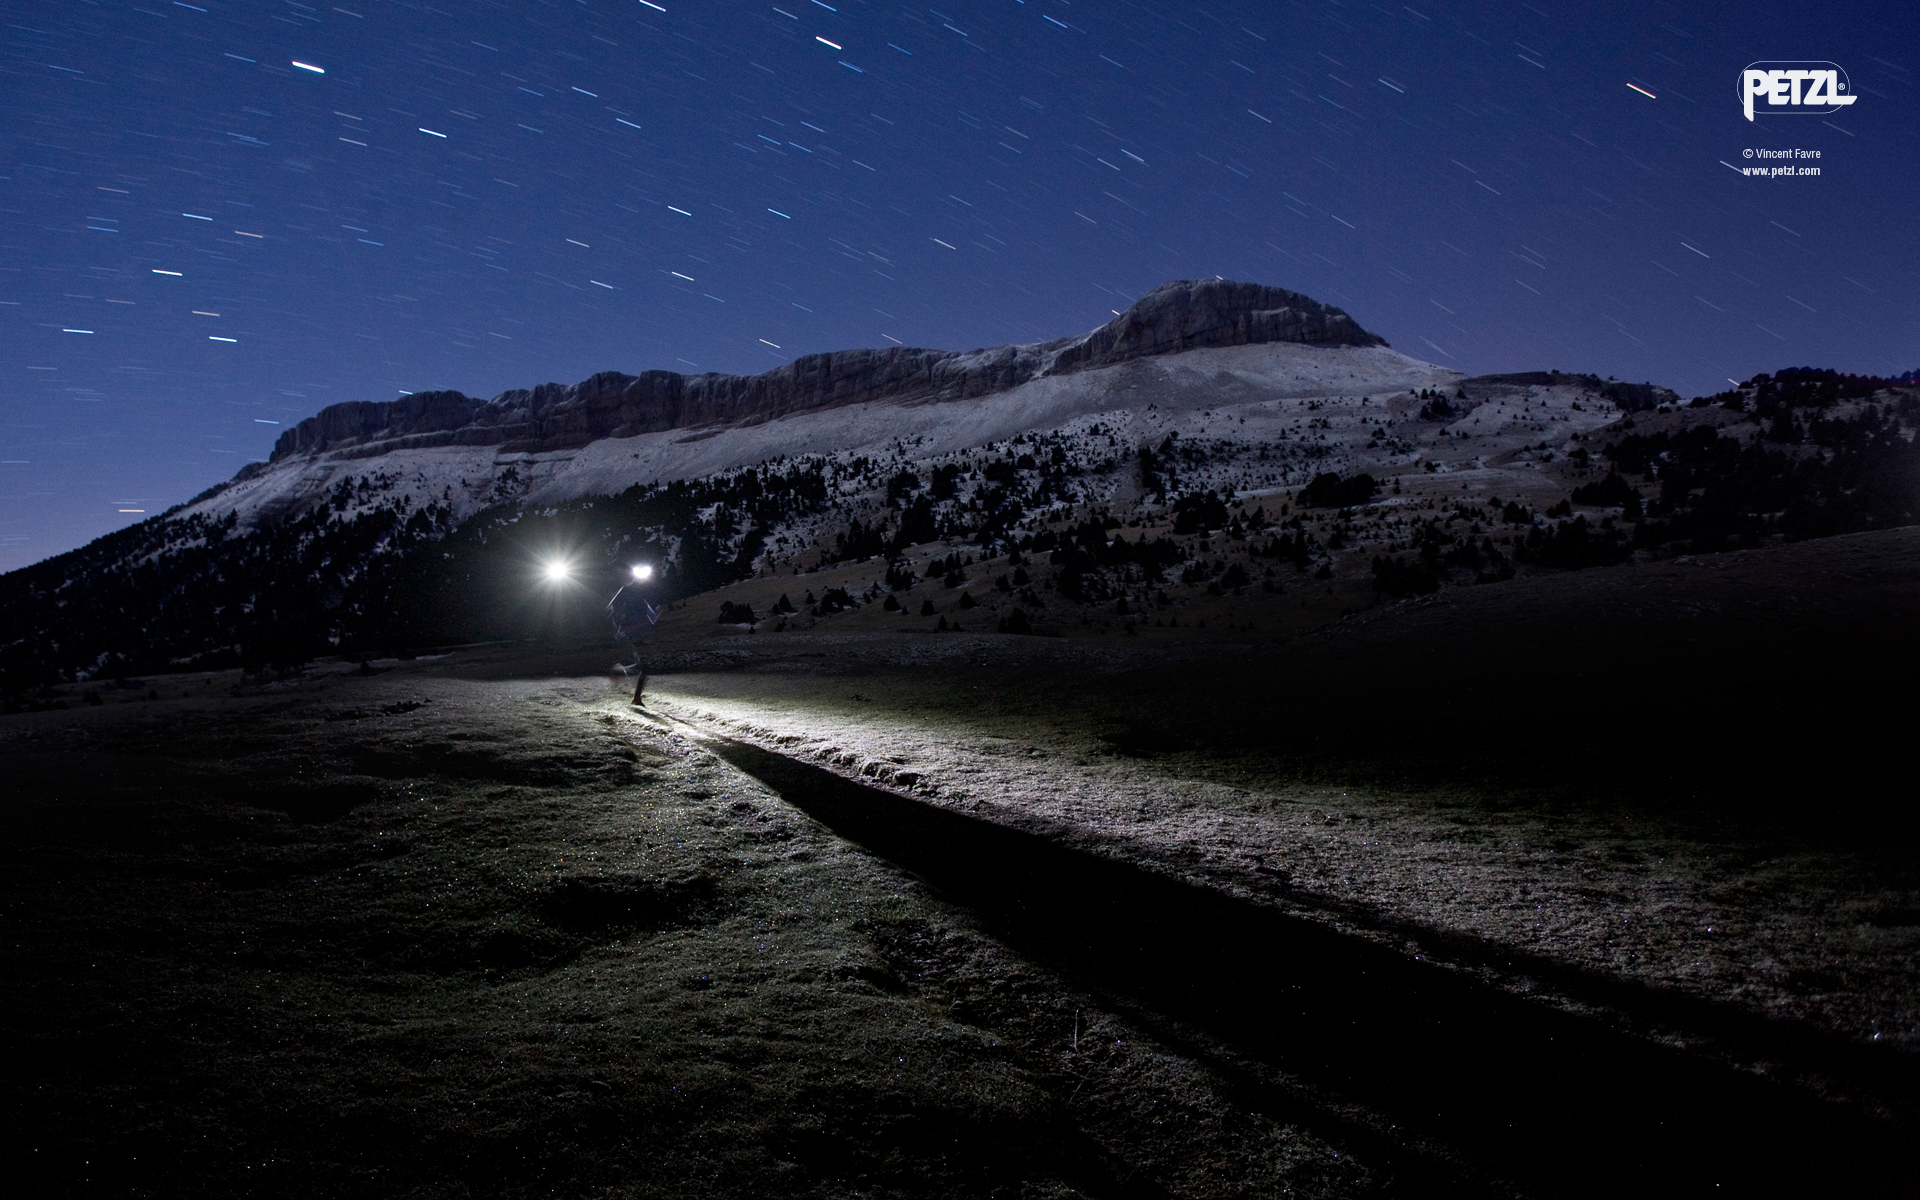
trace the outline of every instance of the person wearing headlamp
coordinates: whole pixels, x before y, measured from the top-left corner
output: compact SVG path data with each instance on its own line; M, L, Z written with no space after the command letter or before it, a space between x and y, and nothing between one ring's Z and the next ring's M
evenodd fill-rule
M616 665L616 671L637 676L632 703L642 704L647 673L641 660L640 646L651 638L664 607L654 603L654 572L650 564L632 565L629 578L610 600L607 609L617 641L631 653L632 665Z

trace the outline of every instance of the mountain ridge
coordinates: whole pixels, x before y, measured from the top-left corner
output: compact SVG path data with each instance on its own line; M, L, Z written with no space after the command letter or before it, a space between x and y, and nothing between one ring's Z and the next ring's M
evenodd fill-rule
M1364 330L1346 313L1302 294L1258 284L1218 279L1170 282L1154 289L1113 320L1087 333L1047 342L958 351L906 347L843 350L807 355L760 375L600 372L575 385L543 384L531 389L511 389L485 402L452 390L421 392L390 402L351 401L328 406L281 435L267 463L249 463L234 479L254 478L269 466L303 454L369 458L395 450L465 445L534 452L578 448L596 440L706 426L751 424L812 411L882 400L904 403L947 402L995 394L1033 380L1189 350L1279 342L1309 345L1386 346L1386 340Z

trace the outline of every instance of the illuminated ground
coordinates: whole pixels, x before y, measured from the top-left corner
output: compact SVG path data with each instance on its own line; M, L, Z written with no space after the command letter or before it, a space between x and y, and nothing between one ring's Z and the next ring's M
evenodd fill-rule
M436 659L319 665L287 681L158 676L0 723L7 760L4 999L10 1163L34 1194L960 1196L1907 1194L1918 1100L1920 900L1910 802L1888 779L1901 754L1920 540L1902 532L1459 590L1293 633L1224 643L1189 625L1133 638L1089 624L1068 638L933 633L873 606L780 634L715 625L703 597L664 626L646 710L630 706L604 647L475 647Z

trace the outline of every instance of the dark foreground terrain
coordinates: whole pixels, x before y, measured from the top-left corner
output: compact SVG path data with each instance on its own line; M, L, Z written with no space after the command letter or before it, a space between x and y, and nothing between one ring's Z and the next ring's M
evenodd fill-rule
M8 784L0 810L0 1025L7 1176L23 1194L285 1196L1315 1196L1914 1195L1920 1188L1920 887L1911 757L1920 536L1898 531L1465 589L1369 611L1271 645L872 631L750 634L709 626L665 629L648 709L632 708L601 647L481 646L405 662L319 664L287 680L162 675L60 694L69 707L0 717Z

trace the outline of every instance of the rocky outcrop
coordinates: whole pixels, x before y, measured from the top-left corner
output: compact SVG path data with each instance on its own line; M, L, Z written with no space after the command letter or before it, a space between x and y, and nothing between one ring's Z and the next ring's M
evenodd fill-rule
M1340 310L1284 289L1224 280L1170 282L1143 297L1124 314L1091 333L1054 342L959 352L904 347L850 350L810 355L756 376L648 371L635 376L606 371L572 387L555 384L509 391L488 402L453 391L423 392L390 402L355 402L332 405L281 435L271 459L326 453L359 458L406 448L446 445L497 445L507 449L546 450L581 446L598 439L672 430L756 423L810 411L875 401L918 403L964 400L1010 389L1030 380L1186 350L1272 342L1359 346L1386 345Z
M1462 386L1472 395L1487 389L1568 386L1585 388L1605 397L1624 411L1638 411L1666 405L1679 406L1681 397L1670 389L1649 383L1633 384L1610 379L1604 380L1593 374L1568 374L1556 370L1475 376L1462 381Z
M1243 282L1213 280L1169 283L1144 296L1125 313L1091 333L1067 343L1053 343L1057 351L1050 374L1106 366L1132 359L1196 349L1277 342L1363 346L1386 345L1384 340L1363 330L1345 312L1294 292Z

